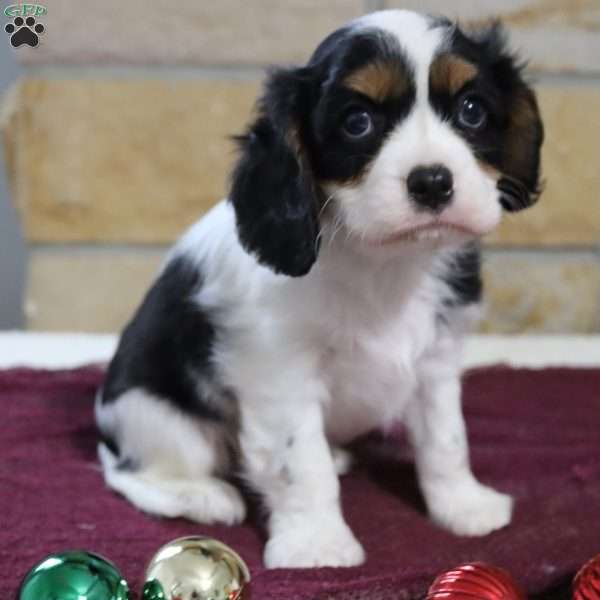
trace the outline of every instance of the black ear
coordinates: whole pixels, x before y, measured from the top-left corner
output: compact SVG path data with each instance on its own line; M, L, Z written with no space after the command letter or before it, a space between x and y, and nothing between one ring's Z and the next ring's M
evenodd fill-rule
M259 116L245 135L239 138L241 155L233 173L229 199L235 208L239 239L246 250L254 254L260 262L278 273L296 277L306 275L316 260L318 251L318 214L319 194L301 139L301 130L308 100L308 69L279 70L272 74L266 86L266 92L258 106Z
M520 211L534 204L537 200L541 192L540 181L540 156L544 135L543 126L535 94L522 80L509 97L508 112L508 127L505 140L502 161L502 175L498 182L498 188L501 193L501 203L504 209L510 212Z
M536 202L540 193L540 157L544 134L543 126L535 93L524 79L523 74L526 64L507 49L507 36L500 22L496 21L479 33L480 39L485 45L486 58L495 80L503 96L503 101L506 108L506 123L504 132L500 165L501 176L498 182L498 188L501 193L501 204L506 211L514 212L527 208Z

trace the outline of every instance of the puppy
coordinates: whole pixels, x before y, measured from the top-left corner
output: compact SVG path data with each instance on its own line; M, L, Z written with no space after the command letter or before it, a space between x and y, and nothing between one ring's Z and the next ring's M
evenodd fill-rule
M242 476L263 498L269 513L265 564L269 567L351 566L363 563L366 554L341 515L339 475L350 462L341 447L366 432L405 423L414 451L419 482L432 520L459 535L483 535L510 523L512 499L478 482L471 472L460 400L460 359L463 336L477 315L481 292L478 239L498 226L503 211L519 211L537 200L542 126L534 93L526 84L497 24L470 34L447 21L398 10L369 14L332 33L321 43L305 67L274 70L268 78L255 120L239 139L240 153L228 199L218 204L180 239L123 336L97 400L96 417L104 442L98 447L107 484L142 510L158 515L232 524L244 520L245 504L230 476Z

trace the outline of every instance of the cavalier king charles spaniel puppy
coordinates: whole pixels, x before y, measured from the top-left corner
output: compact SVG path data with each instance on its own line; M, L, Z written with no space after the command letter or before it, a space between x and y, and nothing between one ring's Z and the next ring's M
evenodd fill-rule
M459 535L480 536L507 525L511 518L512 498L478 482L471 470L461 403L461 347L467 330L477 316L481 295L479 239L499 225L503 211L519 211L534 203L539 193L539 161L543 132L537 102L497 23L469 32L448 21L397 9L365 15L332 33L320 44L305 67L274 69L268 77L252 123L239 139L240 157L233 171L230 195L190 228L170 252L158 277L123 334L96 403L96 419L103 438L98 450L107 484L145 512L166 517L184 517L201 523L238 523L245 518L245 501L233 481L241 480L261 496L268 512L268 540L263 557L267 567L351 566L363 563L366 554L341 514L339 475L349 468L350 457L343 447L363 434L404 424L413 448L420 487L433 521Z

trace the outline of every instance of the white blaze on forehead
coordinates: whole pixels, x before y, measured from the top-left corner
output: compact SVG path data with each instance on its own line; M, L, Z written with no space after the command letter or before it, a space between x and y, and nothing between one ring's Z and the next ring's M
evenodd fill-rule
M433 27L430 19L422 14L405 10L386 10L369 14L356 20L354 24L357 28L377 28L389 33L395 37L414 70L417 89L417 100L426 99L428 95L429 75L429 70L434 56L444 43L446 31L444 27Z

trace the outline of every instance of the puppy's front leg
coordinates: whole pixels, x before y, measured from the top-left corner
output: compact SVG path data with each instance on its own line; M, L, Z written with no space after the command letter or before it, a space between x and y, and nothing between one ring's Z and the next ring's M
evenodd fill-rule
M246 473L252 485L263 495L270 513L269 526L269 537L264 556L265 565L270 568L285 567L290 568L357 565L364 561L364 551L343 519L339 497L339 483L330 449L325 437L322 410L319 400L320 391L315 389L310 394L306 382L296 387L289 382L286 399L269 397L244 399L242 412L241 447Z
M417 395L408 410L406 422L414 449L419 482L431 516L433 520L457 534L470 536L483 535L507 525L510 521L512 510L512 500L510 496L499 493L477 481L470 468L466 432L461 407L461 388L458 368L448 368L447 364L453 362L453 357L447 357L446 364L442 362L430 363L424 371Z

